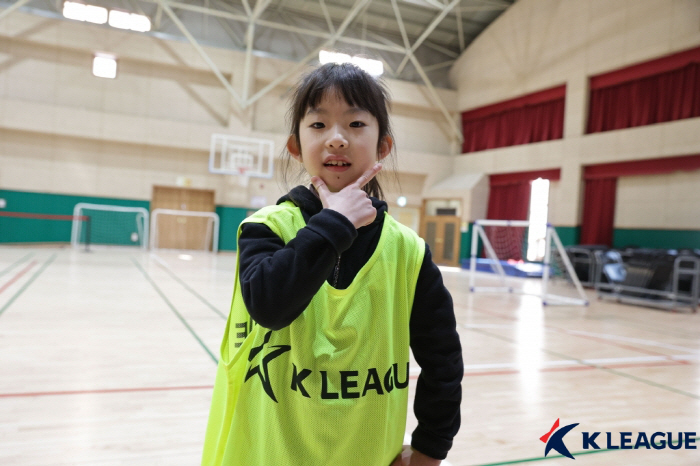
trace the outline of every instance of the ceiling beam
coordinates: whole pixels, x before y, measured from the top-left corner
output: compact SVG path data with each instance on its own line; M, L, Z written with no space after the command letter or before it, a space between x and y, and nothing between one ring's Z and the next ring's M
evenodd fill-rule
M409 57L432 97L435 105L437 105L445 118L455 138L461 143L464 141L462 132L442 100L439 96L436 90L420 64L414 55L410 53Z
M216 64L215 64L177 16L168 4L167 0L155 0L161 6L164 11L190 42L195 49L210 68L217 78L223 85L226 90L233 96L235 105L239 110L242 105L242 99L223 75Z
M314 58L318 57L318 53L322 48L326 47L331 43L338 39L345 31L358 14L370 0L357 0L352 8L347 14L343 22L332 36L327 39L322 45L318 47L295 65L259 91L244 103L244 108L250 106L256 101L282 82L298 72L304 65Z
M444 18L461 0L453 0L450 4L445 7L441 12L431 23L428 27L407 52L406 55L397 69L397 74L400 74L408 61L415 51L432 32Z
M31 1L32 0L19 0L1 12L0 13L0 20L1 20L17 9L20 8Z
M248 98L250 79L250 75L252 63L252 56L255 34L255 22L269 4L271 0L258 0L256 4L253 12L250 16L246 33L246 52L244 65L243 80L242 101L245 102Z

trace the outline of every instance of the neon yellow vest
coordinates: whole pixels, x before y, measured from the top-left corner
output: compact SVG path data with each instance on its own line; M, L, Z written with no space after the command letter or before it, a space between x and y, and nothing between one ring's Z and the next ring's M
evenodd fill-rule
M288 327L275 331L261 327L251 320L243 301L237 269L232 305L224 335L203 452L202 466L388 466L401 449L405 430L408 398L409 366L409 322L417 279L424 255L424 242L411 230L386 215L377 249L346 290L338 290L325 282L303 313ZM287 244L305 224L300 210L289 201L280 205L266 207L244 221L264 223Z

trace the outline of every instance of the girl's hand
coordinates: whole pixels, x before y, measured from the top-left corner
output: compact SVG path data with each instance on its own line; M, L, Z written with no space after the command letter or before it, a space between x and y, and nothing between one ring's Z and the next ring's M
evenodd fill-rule
M409 445L404 445L402 453L397 456L390 466L440 466L442 460L431 458L418 451L413 449Z
M377 212L368 196L362 189L382 168L381 163L377 163L364 173L354 182L339 191L334 193L330 191L323 180L316 176L312 177L311 181L318 193L324 208L332 209L340 213L350 220L356 228L368 225L375 219Z

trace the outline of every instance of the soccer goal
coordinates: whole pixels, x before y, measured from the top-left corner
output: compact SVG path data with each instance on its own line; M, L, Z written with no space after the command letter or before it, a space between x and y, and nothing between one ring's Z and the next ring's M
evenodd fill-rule
M528 248L528 231L530 227L530 221L476 220L473 226L470 263L470 292L501 292L525 294L541 297L543 305L588 305L588 299L554 227L547 223L544 240L535 245L535 248ZM543 256L542 261L528 260L528 252L531 257Z
M83 203L79 203L74 206L71 236L71 243L74 248L86 247L86 249L93 245L124 246L137 246L144 249L148 248L149 214L147 209L139 207L131 207Z
M151 229L150 244L151 250L164 249L187 250L196 250L218 252L219 234L219 216L213 212L203 212L157 208L153 210L151 217Z

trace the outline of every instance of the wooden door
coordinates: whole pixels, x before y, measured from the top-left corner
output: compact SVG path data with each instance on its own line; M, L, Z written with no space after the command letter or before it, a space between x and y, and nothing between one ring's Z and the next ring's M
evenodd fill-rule
M460 225L461 221L459 217L447 215L439 215L437 216L428 216L424 217L421 228L421 237L425 239L429 246L432 254L433 261L439 265L458 266L459 262L460 238Z
M211 236L213 232L208 229L209 218L187 216L167 215L160 215L156 226L158 233L156 248L177 249L203 250L207 243L211 245ZM201 189L160 186L154 186L151 204L151 212L157 208L198 212L215 212L214 191Z

